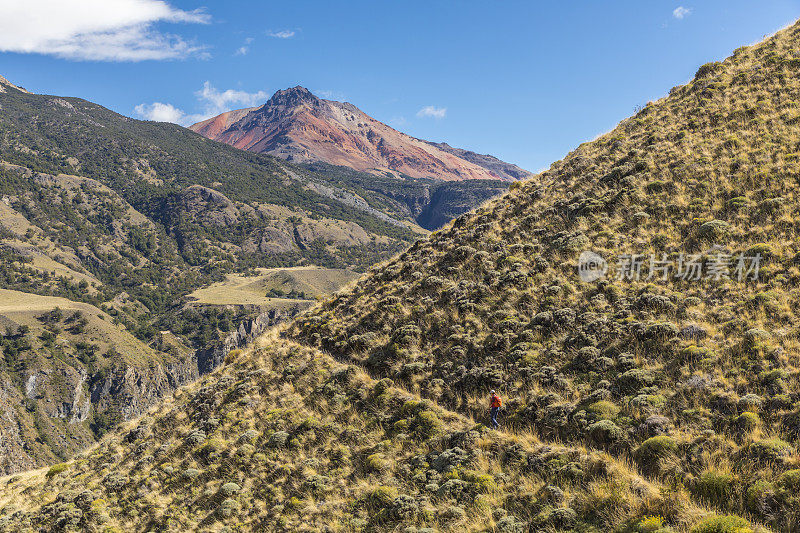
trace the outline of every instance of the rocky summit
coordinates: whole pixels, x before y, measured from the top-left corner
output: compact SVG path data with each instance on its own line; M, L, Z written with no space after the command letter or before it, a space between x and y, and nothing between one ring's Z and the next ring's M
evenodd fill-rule
M320 99L304 88L298 87L277 91L264 106L227 112L193 125L191 129L207 137L248 151L271 154L296 163L322 162L378 174L391 173L417 178L445 180L514 180L527 178L531 174L516 166L490 156L453 148L448 145L428 142L404 134L369 116L352 104Z

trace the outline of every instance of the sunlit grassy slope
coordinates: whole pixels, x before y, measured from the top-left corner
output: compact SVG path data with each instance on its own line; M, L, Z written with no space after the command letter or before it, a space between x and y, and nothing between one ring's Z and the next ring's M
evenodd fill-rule
M657 514L691 519L699 512L678 494L660 493L658 485L646 481L604 452L559 445L545 445L531 435L497 433L394 386L389 380L375 381L352 365L344 365L315 350L273 337L263 338L258 348L231 356L227 365L186 389L74 460L46 469L0 480L0 505L8 530L154 531L222 530L337 531L385 530L460 531L524 531L529 523L545 529L576 527L583 529L639 522L644 515Z
M395 259L374 269L354 290L339 295L293 325L291 337L329 351L340 360L364 365L376 378L389 377L436 403L466 414L482 412L487 390L497 388L507 399L507 422L539 433L542 437L606 450L655 480L667 482L697 503L787 532L797 530L800 420L800 344L798 334L800 258L795 246L800 232L800 103L800 26L794 25L757 45L738 49L725 61L701 66L695 78L592 142L585 143L549 169L478 211L463 217ZM622 254L663 255L676 264L679 254L701 254L706 274L718 254L762 257L758 280L737 281L730 265L731 279L683 280L674 276L647 278L648 264L640 281L618 279L616 265ZM611 269L604 280L588 283L578 278L578 256L589 249L608 259Z
M196 291L189 296L193 304L202 305L253 305L265 308L278 308L284 306L301 304L308 307L315 298L332 294L358 277L357 273L344 269L333 269L314 266L264 269L258 269L254 275L234 274L227 275L225 280Z

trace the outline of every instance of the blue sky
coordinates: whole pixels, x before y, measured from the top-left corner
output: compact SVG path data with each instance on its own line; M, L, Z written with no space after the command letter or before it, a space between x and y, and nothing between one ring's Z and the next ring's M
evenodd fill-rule
M688 81L702 63L723 58L740 45L753 43L800 17L800 1L736 0L702 1L468 1L243 1L207 2L144 0L31 0L0 3L0 75L35 92L82 97L129 116L165 118L185 123L223 110L263 103L275 90L301 84L322 97L350 101L372 116L414 136L492 154L531 170L543 169L582 142L608 130L642 104L665 95L671 87Z

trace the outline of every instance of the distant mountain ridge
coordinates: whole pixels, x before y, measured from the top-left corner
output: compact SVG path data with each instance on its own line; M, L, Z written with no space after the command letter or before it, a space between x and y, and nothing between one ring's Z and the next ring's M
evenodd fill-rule
M320 99L304 88L298 87L277 91L263 106L230 111L190 126L192 130L212 139L252 152L266 153L297 163L310 163L321 162L371 173L397 172L413 178L426 178L454 181L480 179L519 180L531 175L528 171L493 157L451 147L445 143L433 143L406 135L371 117L352 104Z

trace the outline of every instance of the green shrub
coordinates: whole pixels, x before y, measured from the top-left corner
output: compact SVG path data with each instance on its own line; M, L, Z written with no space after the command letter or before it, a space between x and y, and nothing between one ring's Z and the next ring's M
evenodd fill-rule
M671 437L663 435L659 435L648 439L643 442L636 451L635 454L638 461L648 461L663 458L675 453L678 447L677 442Z
M791 454L793 449L790 444L778 438L763 440L751 443L748 449L749 455L754 458L762 461L771 462L779 462Z
M769 510L771 506L769 502L773 500L775 493L773 485L767 481L759 480L752 484L747 490L745 494L745 505L749 511L759 514Z
M645 472L651 474L657 474L661 469L662 461L676 453L678 445L674 439L665 435L659 435L646 440L638 447L634 453L634 457L640 469Z
M217 510L220 515L224 518L227 518L231 516L238 510L239 506L235 500L231 499L225 499L219 506Z
M220 493L225 497L229 497L234 495L240 492L241 488L237 483L232 482L228 482L221 486Z
M208 461L226 447L226 443L223 439L213 438L208 440L196 450L197 455Z
M182 474L183 477L189 480L192 480L196 478L201 474L200 470L193 468L189 468L185 470L184 470Z
M767 243L759 243L750 247L745 253L746 256L751 257L760 254L762 258L767 258L773 256L775 252L771 245Z
M795 494L800 493L800 469L793 469L785 472L780 475L776 483L776 485L784 491Z
M376 472L380 472L387 469L389 465L387 461L378 453L375 453L370 455L366 458L365 465L368 470Z
M713 351L708 348L694 345L690 345L682 349L679 354L682 362L694 362L713 357Z
M594 415L598 419L613 419L620 412L620 408L612 402L607 400L601 400L586 406L586 412Z
M761 422L759 416L755 413L748 411L738 416L734 421L734 425L739 431L746 432L750 432L760 426Z
M718 72L723 69L722 62L710 62L701 66L698 70L695 75L695 81L712 76Z
M698 234L701 238L708 239L715 239L720 237L726 233L731 225L726 222L719 220L712 220L702 224L699 228Z
M624 434L622 430L614 423L608 420L600 420L587 427L587 432L594 443L605 445L613 444L622 438Z
M439 512L439 518L445 522L454 522L462 520L466 517L466 511L462 507L458 506L450 506L443 510Z
M394 382L388 378L383 378L375 384L373 391L374 390L375 395L381 395L389 389L394 386Z
M205 441L206 437L206 433L201 430L193 430L186 438L186 443L190 446L196 446L200 444Z
M766 331L757 328L753 328L745 331L744 342L744 346L749 349L753 349L761 345L770 338L770 334Z
M257 430L250 429L243 433L239 438L239 443L249 443L251 444L258 438L259 434Z
M379 486L368 493L364 496L363 500L370 509L377 510L390 506L397 496L397 489L389 486Z
M691 533L752 533L753 531L748 521L743 518L733 515L715 516L704 519L704 520L691 529Z
M747 198L742 196L738 196L740 197L735 197L730 199L726 202L726 206L731 210L738 210L743 208L747 206L749 202Z
M694 495L711 503L717 506L725 506L728 502L733 492L735 479L732 474L715 470L707 470L700 475L691 486L691 491Z
M416 413L411 424L413 432L420 438L427 439L432 437L440 433L443 425L442 422L434 411L422 410Z
M652 386L656 379L652 372L645 369L637 368L626 371L617 378L617 383L621 390L628 392L633 392L643 387Z
M647 516L637 522L633 529L634 533L654 533L663 531L665 519L660 516Z
M739 406L744 410L755 411L761 408L763 403L763 399L758 395L753 393L749 393L739 399Z
M286 447L288 441L290 436L288 432L282 431L277 431L270 436L266 445L271 448L281 448Z
M69 468L69 463L62 463L51 466L46 473L46 478L50 479L59 474L65 471Z
M489 492L497 488L495 478L489 474L482 474L469 470L465 470L461 472L461 478L465 481L472 483L476 486L478 492Z

